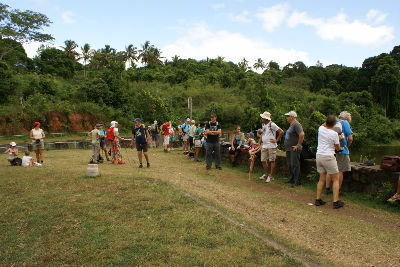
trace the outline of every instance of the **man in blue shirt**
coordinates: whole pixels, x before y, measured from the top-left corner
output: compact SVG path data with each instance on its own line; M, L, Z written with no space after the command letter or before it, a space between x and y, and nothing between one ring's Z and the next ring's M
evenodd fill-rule
M336 158L338 166L339 172L339 188L341 188L343 180L343 173L346 172L351 171L351 167L349 155L349 148L353 141L352 132L350 124L352 119L350 113L346 111L342 111L339 115L338 123L339 127L334 130L338 132L339 136L341 151L336 154ZM330 194L330 180L327 180L326 194Z

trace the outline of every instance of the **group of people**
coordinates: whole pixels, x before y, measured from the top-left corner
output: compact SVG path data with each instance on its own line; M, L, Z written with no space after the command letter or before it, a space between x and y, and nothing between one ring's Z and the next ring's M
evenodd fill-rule
M300 156L305 135L302 126L298 120L296 112L292 111L285 114L287 121L290 125L286 132L271 120L271 115L268 111L261 114L262 127L256 131L258 139L256 142L254 132L243 133L240 126L236 126L234 134L229 144L229 152L232 165L236 167L236 160L238 155L243 152L248 153L250 165L249 174L253 171L255 158L260 157L265 174L258 178L268 183L274 180L274 174L278 144L283 137L287 164L290 176L287 182L293 187L300 185ZM221 170L220 140L221 132L221 125L217 120L216 114L211 114L209 121L196 125L195 121L188 118L185 123L181 121L176 130L170 121L165 121L160 128L156 120L150 127L145 126L139 117L135 119L130 146L135 146L138 154L139 168L143 168L143 154L149 169L150 165L148 147L157 147L158 136L161 132L163 139L163 147L165 152L173 150L176 141L183 146L183 154L192 155L194 161L199 161L199 155L201 148L205 147L206 170L211 169L213 156L216 169ZM333 208L341 208L345 204L339 200L340 190L343 180L343 173L351 170L349 154L349 148L353 140L351 125L351 113L344 111L337 117L333 115L328 116L325 122L318 128L318 143L316 155L316 166L320 177L317 187L317 193L314 205L318 206L326 204L322 199L322 193L325 186L325 194L333 193ZM125 139L119 135L118 121L112 121L109 128L105 131L102 123L96 124L95 128L87 134L91 137L92 155L90 162L96 164L102 162L101 151L104 157L113 164L125 164L122 158L120 142ZM9 147L4 153L8 154L8 160L11 165L21 165L26 167L37 166L42 166L45 134L40 127L40 122L35 122L29 136L32 141L32 147L36 154L36 161L30 156L30 152L26 151L22 159L18 159L18 150L15 142L11 142ZM400 199L400 179L397 192L390 200ZM107 144L111 149L107 152Z

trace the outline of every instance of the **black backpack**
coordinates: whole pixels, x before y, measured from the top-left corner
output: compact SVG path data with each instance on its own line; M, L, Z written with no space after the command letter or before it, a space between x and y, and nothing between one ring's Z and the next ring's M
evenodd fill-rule
M316 156L312 148L305 139L304 139L302 143L302 149L300 153L300 158L301 160L310 159L315 159L316 157Z
M22 159L17 157L18 158L14 158L11 162L11 165L14 166L21 166L22 164Z

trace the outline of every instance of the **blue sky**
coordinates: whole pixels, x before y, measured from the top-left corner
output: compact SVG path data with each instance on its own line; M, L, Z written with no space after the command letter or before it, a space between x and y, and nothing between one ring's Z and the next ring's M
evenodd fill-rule
M71 39L75 41L81 46L86 42L96 49L108 44L120 51L130 44L140 47L147 39L162 51L162 55L169 59L176 54L182 58L204 59L221 56L236 63L244 57L252 64L258 57L267 62L271 60L277 61L281 66L300 60L309 65L314 65L318 59L325 65L336 63L351 66L360 66L365 58L385 52L390 52L394 46L399 45L400 9L400 1L394 0L368 1L313 1L309 0L297 1L246 1L242 0L222 1L183 1L163 0L133 1L121 0L107 1L71 0L67 1L57 0L2 0L13 8L34 10L46 14L53 23L46 31L56 38L54 45L61 46L64 40ZM29 57L34 55L38 44L34 43L26 46Z

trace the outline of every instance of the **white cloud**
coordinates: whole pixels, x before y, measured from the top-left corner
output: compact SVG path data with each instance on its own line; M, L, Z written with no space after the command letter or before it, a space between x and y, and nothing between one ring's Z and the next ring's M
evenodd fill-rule
M32 42L30 43L24 43L23 46L26 52L28 57L31 58L32 58L37 55L37 51L41 44L40 42Z
M346 14L340 12L335 17L324 19L326 18L314 18L310 16L305 12L293 12L287 21L288 26L293 28L300 24L306 25L314 27L321 38L325 40L340 40L346 43L352 44L371 45L393 41L394 35L393 37L394 28L384 25L380 26L373 26L359 20L349 21Z
M237 63L245 57L249 62L249 65L252 66L257 58L261 58L266 62L272 60L278 62L282 67L290 62L302 61L306 64L311 64L306 52L293 49L288 49L272 47L270 44L264 41L252 39L238 33L229 32L224 30L218 31L209 30L206 24L202 23L189 29L186 34L174 42L162 48L163 56L169 59L175 55L185 58L191 58L199 60L209 58L215 58L219 56L224 57L227 61L231 61Z
M288 4L284 3L283 3L267 8L261 8L260 12L256 14L256 17L263 21L263 26L267 31L272 32L276 27L280 26L286 17L289 8Z
M61 14L62 19L65 24L71 24L76 23L76 18L75 20L76 14L71 11L66 11Z
M212 9L216 9L215 10L224 8L225 6L225 4L223 3L215 3L211 5Z
M387 16L388 15L383 13L378 10L374 9L370 9L366 15L367 20L372 21L372 22L377 24L382 23L386 18Z
M248 16L249 16L249 12L246 10L245 10L241 13L236 15L232 14L229 14L229 18L233 21L235 22L248 23L252 21Z

